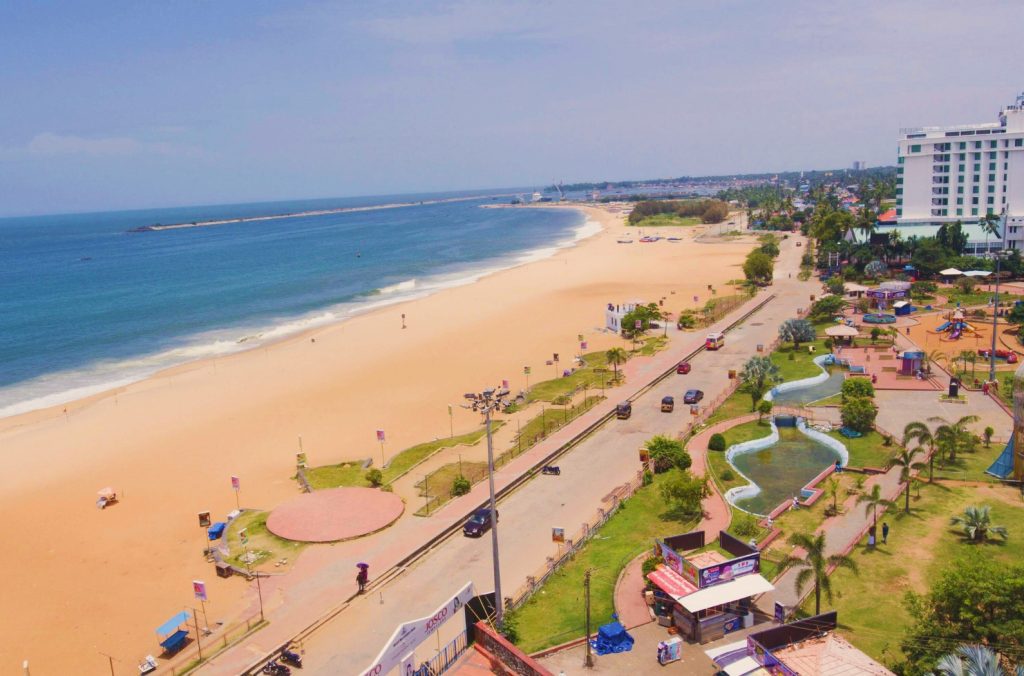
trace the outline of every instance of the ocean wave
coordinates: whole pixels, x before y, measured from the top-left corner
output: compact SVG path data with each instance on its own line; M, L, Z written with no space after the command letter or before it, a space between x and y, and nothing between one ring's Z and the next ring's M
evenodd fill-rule
M516 254L485 260L458 270L450 270L421 279L410 279L374 290L352 300L305 315L271 320L265 324L221 329L196 335L185 344L147 355L119 360L104 360L81 369L51 373L0 389L0 417L6 417L77 400L131 384L168 368L203 359L209 359L259 347L290 337L310 329L333 324L389 306L424 297L446 289L472 284L492 274L551 257L602 230L601 224L588 219L574 229L572 236L557 242Z

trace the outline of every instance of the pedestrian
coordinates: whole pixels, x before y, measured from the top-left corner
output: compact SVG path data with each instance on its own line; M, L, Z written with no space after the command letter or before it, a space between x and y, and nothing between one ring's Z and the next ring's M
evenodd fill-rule
M868 541L868 547L871 548L875 547L876 541L876 537L873 531L869 534Z
M890 529L890 528L887 522L883 522L882 531L882 540L883 544L887 544L887 539Z
M799 508L799 502L797 496L794 495L792 498L792 509L795 510Z
M358 586L359 593L363 593L368 582L368 565L362 564L358 566L359 570L356 579Z

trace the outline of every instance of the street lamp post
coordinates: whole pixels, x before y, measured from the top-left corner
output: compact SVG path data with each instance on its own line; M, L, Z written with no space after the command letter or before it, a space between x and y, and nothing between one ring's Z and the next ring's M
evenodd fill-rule
M490 388L478 393L468 393L463 396L469 403L462 406L485 415L488 467L489 499L490 514L492 520L491 529L493 571L495 594L495 619L497 628L501 628L503 622L504 608L500 579L500 565L498 539L498 525L494 477L494 463L491 420L492 411L508 406L509 390L504 388Z
M995 369L997 330L999 299L999 288L1001 261L1001 250L995 254L996 258L996 279L994 300L993 307L993 326L990 357L990 364L989 383L996 383L996 371ZM1008 210L1004 209L1003 214L1003 237L1005 243L1006 223L1006 219L1008 214Z

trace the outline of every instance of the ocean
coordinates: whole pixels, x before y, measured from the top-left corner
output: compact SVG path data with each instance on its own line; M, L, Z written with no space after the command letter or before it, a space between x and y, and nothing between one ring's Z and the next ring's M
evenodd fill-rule
M556 209L488 209L481 206L508 201L469 192L206 206L0 219L0 417L66 402L140 379L169 366L259 346L312 327L337 322L369 310L474 281L492 272L543 258L600 229L576 211ZM127 231L141 226L222 220L345 208L355 211L133 233ZM410 204L394 208L373 208L391 204Z

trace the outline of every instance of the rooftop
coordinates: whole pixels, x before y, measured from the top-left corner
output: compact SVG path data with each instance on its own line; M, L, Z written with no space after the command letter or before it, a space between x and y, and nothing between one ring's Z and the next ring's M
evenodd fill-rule
M853 646L840 636L830 632L826 636L807 639L772 651L773 655L788 667L802 676L855 676L865 674L873 674L881 676L893 676L892 672Z

